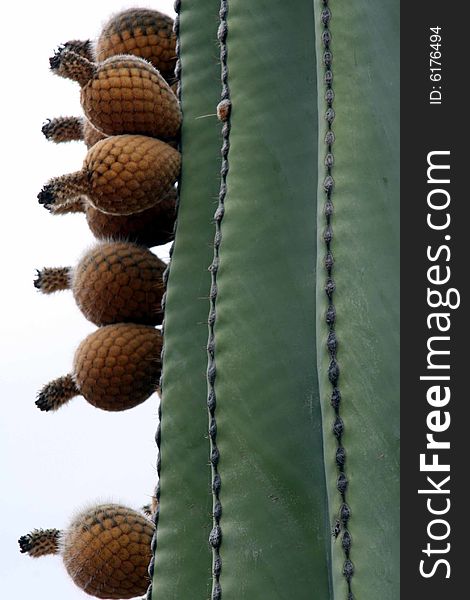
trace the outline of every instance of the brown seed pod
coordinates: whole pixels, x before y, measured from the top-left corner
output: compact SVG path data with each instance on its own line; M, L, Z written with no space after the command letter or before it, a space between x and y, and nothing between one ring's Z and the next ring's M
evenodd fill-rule
M114 55L121 54L128 54L135 55L147 60L160 71L163 77L168 80L173 77L176 61L176 36L173 30L173 20L166 15L154 10L135 8L131 8L115 15L105 24L96 44L94 53L97 61L102 61Z
M61 554L67 571L75 584L88 594L99 598L114 599L127 599L144 594L149 586L148 567L151 557L151 542L154 531L154 526L150 519L130 508L116 504L100 504L80 512L72 521L67 529L62 531L56 529L42 530L35 530L19 539L20 551L34 557L50 554Z
M51 213L58 215L73 213L86 213L86 218L90 229L96 238L100 240L131 241L143 246L152 247L168 243L174 239L174 225L176 217L176 191L174 187L162 200L152 207L141 212L130 215L110 215L96 209L89 204L86 198L81 197L62 204L58 203L50 206Z
M176 60L176 36L173 30L173 19L157 11L143 8L131 8L120 12L112 16L104 25L101 33L95 43L89 40L84 41L72 40L62 45L58 51L70 50L92 61L100 62L112 56L120 54L130 54L146 59L168 80L173 79Z
M160 332L151 326L119 323L102 327L85 338L79 346L75 354L72 373L57 379L45 385L39 393L36 404L41 411L55 411L77 395L81 395L93 406L109 411L120 411L129 409L145 401L158 387L161 369L161 359L162 337Z
M153 206L170 191L178 176L181 163L180 153L164 142L150 137L137 135L120 135L106 138L96 143L88 152L81 171L51 179L38 196L39 203L50 209L52 205L66 203L82 195L87 197L92 206L108 214L126 215L142 211Z
M96 128L108 135L117 135L126 133L147 135L164 139L176 137L181 124L181 113L177 99L168 84L154 67L146 61L135 56L125 55L112 56L101 63L95 63L73 52L64 50L56 55L50 62L52 71L60 76L77 81L81 87L81 103L86 116Z
M46 123L42 126L42 132L47 139L56 143L83 140L89 150L93 145L107 136L92 125L89 120L83 117L59 117L52 119L48 119Z
M38 272L34 284L36 288L46 294L66 289L71 289L78 306L87 319L99 326L122 322L129 322L150 325L161 324L163 314L161 306L161 301L164 290L162 278L166 265L148 249L129 242L107 242L99 244L86 253L75 268L46 268Z
M97 210L89 204L86 208L86 216L89 227L95 236L99 239L128 240L150 247L166 244L174 239L174 226L176 215L176 191L174 187L159 203L144 211L126 216L109 215Z

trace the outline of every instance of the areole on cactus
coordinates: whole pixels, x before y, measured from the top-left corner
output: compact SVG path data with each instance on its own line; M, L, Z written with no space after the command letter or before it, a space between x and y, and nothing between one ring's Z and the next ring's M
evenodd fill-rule
M183 114L180 204L165 307L165 347L162 380L161 425L156 437L160 450L157 525L154 549L152 598L278 599L395 600L399 594L398 382L399 276L398 129L398 8L392 0L362 0L347 4L326 0L283 2L229 0L201 2L177 1L178 63ZM203 314L209 328L206 355L201 346ZM182 296L192 309L181 313ZM208 514L208 491L212 496L212 518ZM213 256L208 256L207 239L213 242ZM216 228L206 218L213 213ZM184 363L186 381L179 378Z

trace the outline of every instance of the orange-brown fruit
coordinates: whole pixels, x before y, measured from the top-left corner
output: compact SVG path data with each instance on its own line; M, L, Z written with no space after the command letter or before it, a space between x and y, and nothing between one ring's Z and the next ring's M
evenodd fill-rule
M95 43L88 40L84 41L72 40L62 45L58 51L70 50L90 60L99 62L119 54L130 54L146 59L158 70L166 80L173 80L176 61L176 36L173 30L173 19L155 10L143 8L131 8L120 12L112 16L104 25L101 33Z
M48 119L46 123L42 126L42 132L47 139L56 143L83 140L89 150L93 145L107 136L92 125L89 120L83 117L59 117L52 119Z
M72 521L67 529L62 531L56 529L44 530L35 530L19 539L20 551L34 557L50 554L61 554L67 571L74 583L89 595L107 599L126 599L145 594L149 584L148 567L151 557L151 542L154 531L154 526L150 519L130 508L117 504L100 504L80 512Z
M129 54L138 56L149 61L162 75L167 80L173 78L176 61L176 36L173 30L173 19L157 11L143 8L131 8L114 15L104 26L95 46L95 59L100 62L114 55L121 54Z
M99 326L122 322L127 322L156 325L161 323L163 315L161 301L164 290L162 275L167 265L148 249L129 242L106 242L97 245L85 254L75 268L45 268L38 272L34 284L37 289L47 294L66 289L71 289L78 306L86 318Z
M89 227L95 236L99 239L128 240L150 247L165 244L174 239L174 227L176 216L176 191L174 188L159 202L152 207L141 212L126 216L109 215L97 210L89 204L86 208L86 216Z
M98 210L91 206L85 197L80 197L62 204L58 203L50 206L51 214L61 215L71 213L86 213L86 218L90 229L96 238L100 240L131 241L147 247L152 247L168 243L174 239L174 227L176 216L176 191L173 187L162 200L152 207L141 212L130 215L110 215Z
M77 81L81 87L81 103L86 116L96 128L108 135L117 135L126 133L147 135L164 139L176 137L181 124L181 113L177 99L168 84L154 67L145 60L135 56L127 55L112 56L101 63L95 63L73 52L64 50L51 59L51 69L56 74Z
M51 179L38 196L39 202L49 209L56 203L65 203L82 195L86 195L90 203L97 209L109 214L126 215L142 211L153 206L169 193L178 176L181 164L181 157L179 152L164 142L150 137L138 135L121 135L106 138L96 143L88 152L81 171Z
M161 359L162 337L160 332L151 326L119 323L102 327L84 339L75 353L72 373L46 384L38 394L36 405L41 411L55 411L77 395L81 395L93 406L109 411L120 411L129 409L143 402L157 389L161 371Z

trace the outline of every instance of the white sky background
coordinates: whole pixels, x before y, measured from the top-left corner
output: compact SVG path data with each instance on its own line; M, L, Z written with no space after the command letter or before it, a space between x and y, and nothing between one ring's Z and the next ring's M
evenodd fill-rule
M78 84L52 75L48 68L48 59L59 44L71 39L96 38L102 24L112 13L131 6L149 6L173 16L173 0L154 0L148 3L87 0L72 3L59 0L38 2L7 2L2 7L1 57L2 174L0 336L0 394L2 410L0 420L0 589L2 598L20 597L41 600L83 600L89 597L68 578L60 557L54 556L35 559L20 554L17 538L35 528L65 527L75 511L97 500L120 501L137 509L148 502L156 481L156 449L154 437L157 426L157 395L138 407L121 413L100 412L78 396L55 414L41 413L34 404L37 391L47 382L70 371L74 352L80 341L96 328L80 314L70 292L64 291L48 297L37 292L32 284L36 268L73 265L94 241L83 215L52 216L38 204L36 196L49 178L80 169L87 150L81 141L58 145L45 141L40 128L46 118L81 114ZM158 251L162 258L167 258L168 246Z

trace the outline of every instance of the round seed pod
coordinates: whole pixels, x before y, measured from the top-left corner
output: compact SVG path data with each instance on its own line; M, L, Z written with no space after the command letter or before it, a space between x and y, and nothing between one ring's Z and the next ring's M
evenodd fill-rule
M38 201L51 211L55 205L66 204L84 194L92 206L108 214L125 215L136 213L154 206L170 191L178 176L181 163L180 153L169 145L159 140L145 136L135 135L121 135L108 137L96 143L88 152L81 171L51 179L38 196Z
M134 214L123 216L106 214L87 204L86 209L86 218L90 229L97 239L128 240L149 247L165 244L174 239L174 225L176 217L176 191L173 187L170 192L159 202L150 208Z
M84 339L75 353L72 373L57 379L45 385L39 393L36 404L41 411L55 411L76 396L81 394L92 406L109 411L120 411L129 409L143 402L157 389L161 371L161 359L162 337L160 332L153 327L144 325L119 323L102 327Z
M108 135L117 135L126 133L147 135L164 139L174 138L179 131L181 123L181 113L177 99L168 84L160 74L149 62L136 56L124 55L113 56L100 63L94 63L71 51L61 51L50 61L52 71L60 76L72 79L81 85L81 103L86 116L96 128Z
M150 325L157 325L161 323L163 315L161 301L164 290L163 279L166 264L146 248L127 242L106 242L98 245L87 252L74 269L69 267L47 268L37 272L37 277L34 282L35 287L45 294L50 294L60 290L71 289L78 306L87 319L99 326L117 323L129 322Z
M50 554L61 554L67 571L75 584L88 594L98 598L122 600L145 594L149 584L148 567L151 557L151 542L154 531L154 524L141 513L122 505L109 503L97 505L82 511L74 518L66 530L37 530L19 539L20 550L34 557Z
M176 36L173 30L173 19L159 11L143 8L131 8L120 12L112 16L104 25L101 33L96 41L86 40L71 40L60 46L57 52L72 51L91 61L100 62L112 56L120 54L125 54L137 56L147 60L158 70L166 80L171 81L174 77L174 71L176 63Z
M89 403L99 408L110 411L119 411L129 409L143 402L156 390L161 372L161 364L160 360L162 341L160 332L152 327L133 324L117 324L102 327L84 339L80 344L75 354L73 368L76 384L81 393Z
M104 26L95 46L95 53L96 61L101 62L110 57L119 54L129 54L138 56L149 61L162 75L167 80L173 77L176 61L176 36L173 30L173 19L155 10L140 8L133 8L114 14Z
M152 523L140 513L126 507L113 504L103 504L83 512L76 517L64 534L62 555L66 570L77 586L89 594L99 598L114 599L125 599L144 594L148 588L149 580L147 569L151 558L151 542L154 531Z
M110 137L98 142L89 150L85 162L85 169L90 175L89 183L90 189L89 199L92 206L106 213L122 215L131 214L151 207L169 192L177 177L180 169L181 159L179 152L163 142L144 136L124 135Z
M144 60L129 56L113 56L98 65L93 79L81 89L81 101L84 112L95 127L108 135L114 135L126 133L137 133L167 139L176 137L181 124L181 114L177 99L167 83L154 68Z
M87 319L98 325L104 325L121 322L130 322L151 325L161 324L163 314L161 306L161 300L164 290L162 278L166 265L148 249L126 242L110 242L100 244L85 254L72 273L71 282L72 291L77 304Z
M98 240L131 241L143 246L150 247L166 244L174 239L174 225L176 217L176 191L173 187L162 200L152 207L143 211L130 215L110 215L96 209L90 205L86 197L79 197L63 204L58 203L51 206L51 213L58 215L73 213L85 213L87 221L91 231Z

